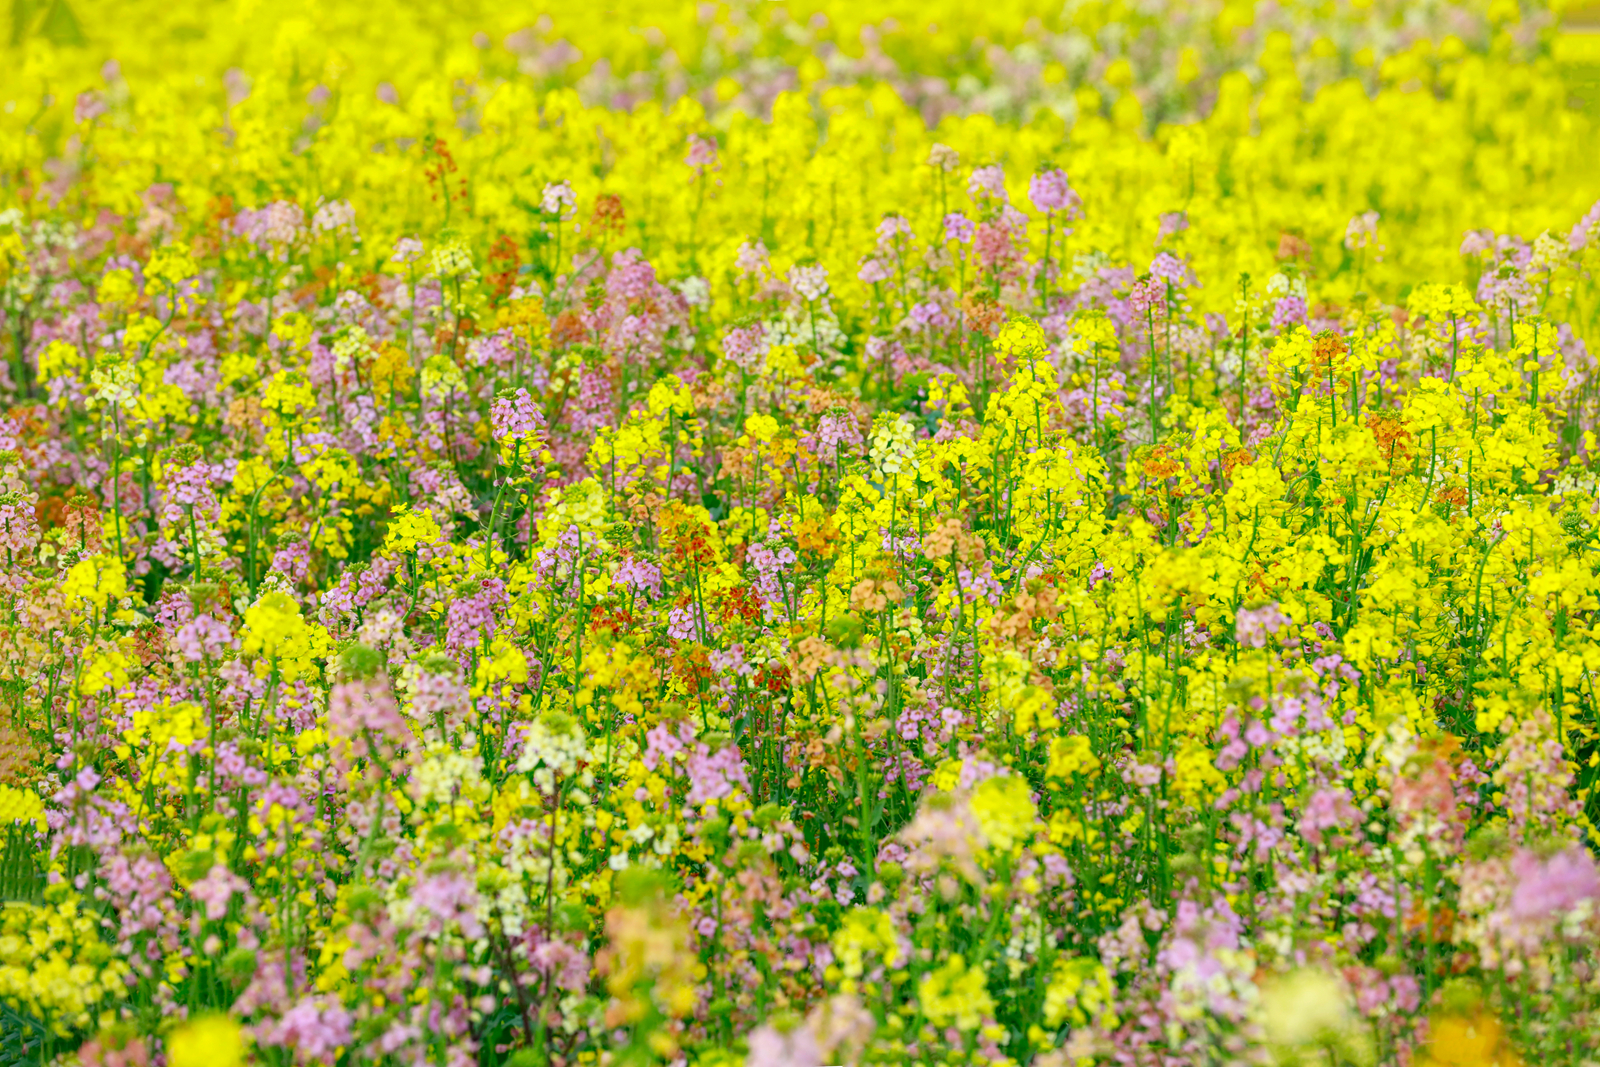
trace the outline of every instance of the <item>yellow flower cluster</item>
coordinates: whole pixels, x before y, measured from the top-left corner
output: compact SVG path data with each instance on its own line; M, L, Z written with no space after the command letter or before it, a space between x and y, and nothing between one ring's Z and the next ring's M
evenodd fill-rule
M126 993L127 964L115 958L111 947L102 939L96 914L83 910L77 896L63 896L54 903L35 905L12 902L0 906L0 1001L46 1022L63 1037L74 1029L97 1024Z
M439 525L430 512L401 505L395 509L391 517L384 544L387 551L406 552L414 551L420 544L430 544L438 540L441 534Z
M327 656L331 646L325 626L302 618L300 607L292 597L281 590L269 590L245 610L242 651L259 656L256 670L264 676L274 668L287 680L311 677L319 670L318 662Z
M983 969L969 966L961 954L953 954L939 967L922 977L918 987L918 1001L924 1015L936 1027L955 1026L958 1030L969 1031L977 1029L985 1015L992 1014L994 1003L987 989Z
M45 809L42 801L34 791L0 783L0 828L20 823L30 823L41 830L45 828Z

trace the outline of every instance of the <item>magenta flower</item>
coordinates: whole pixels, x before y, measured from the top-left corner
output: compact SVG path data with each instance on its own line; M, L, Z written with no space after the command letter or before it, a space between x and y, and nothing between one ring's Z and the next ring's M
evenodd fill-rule
M1008 194L1005 187L1005 178L1003 169L997 165L988 165L974 169L969 182L968 193L974 200L991 199L1004 203L1008 202Z
M545 431L545 417L527 390L519 387L514 393L503 395L495 401L491 409L491 427L494 438L500 442L535 441L542 439Z
M1071 187L1065 172L1054 167L1035 173L1030 180L1029 191L1030 201L1037 210L1048 212L1064 211L1070 218L1082 215L1082 203L1078 195Z

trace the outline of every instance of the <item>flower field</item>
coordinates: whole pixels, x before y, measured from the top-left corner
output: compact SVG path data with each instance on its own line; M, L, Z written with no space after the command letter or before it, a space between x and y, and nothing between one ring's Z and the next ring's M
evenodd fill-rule
M569 1067L1033 1064L1494 1067L1600 1064L1600 378L1600 41L1582 12L1508 0L1029 0L618 2L519 10L483 3L13 0L0 110L0 1067Z

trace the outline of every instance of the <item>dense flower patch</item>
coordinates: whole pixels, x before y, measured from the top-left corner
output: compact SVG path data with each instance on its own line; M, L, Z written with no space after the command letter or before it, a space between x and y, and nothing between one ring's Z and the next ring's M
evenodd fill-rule
M1600 515L1600 173L1596 121L1573 103L1553 14L1514 4L860 3L625 5L556 17L410 4L378 34L371 5L17 4L0 128L0 1063L133 1067L694 1064L1584 1064L1600 1056L1600 869L1595 858Z

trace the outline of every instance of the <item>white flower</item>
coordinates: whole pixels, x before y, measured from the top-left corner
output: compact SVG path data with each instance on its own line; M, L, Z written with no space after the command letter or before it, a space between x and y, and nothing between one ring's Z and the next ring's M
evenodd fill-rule
M896 476L914 468L911 461L916 451L913 425L905 416L883 413L877 417L872 431L869 456L874 467L886 478Z
M590 756L586 738L579 724L563 716L555 719L545 717L522 727L522 742L515 766L519 772L531 774L535 785L546 793L554 790L556 776L570 777Z
M820 299L828 290L827 269L819 264L793 266L788 273L788 281L801 296L810 303Z
M431 261L433 271L440 279L450 279L471 274L473 270L472 258L468 249L459 242L451 242L443 245L434 251Z
M677 290L691 307L702 307L708 305L710 293L709 285L705 278L698 277L687 277L671 284Z

